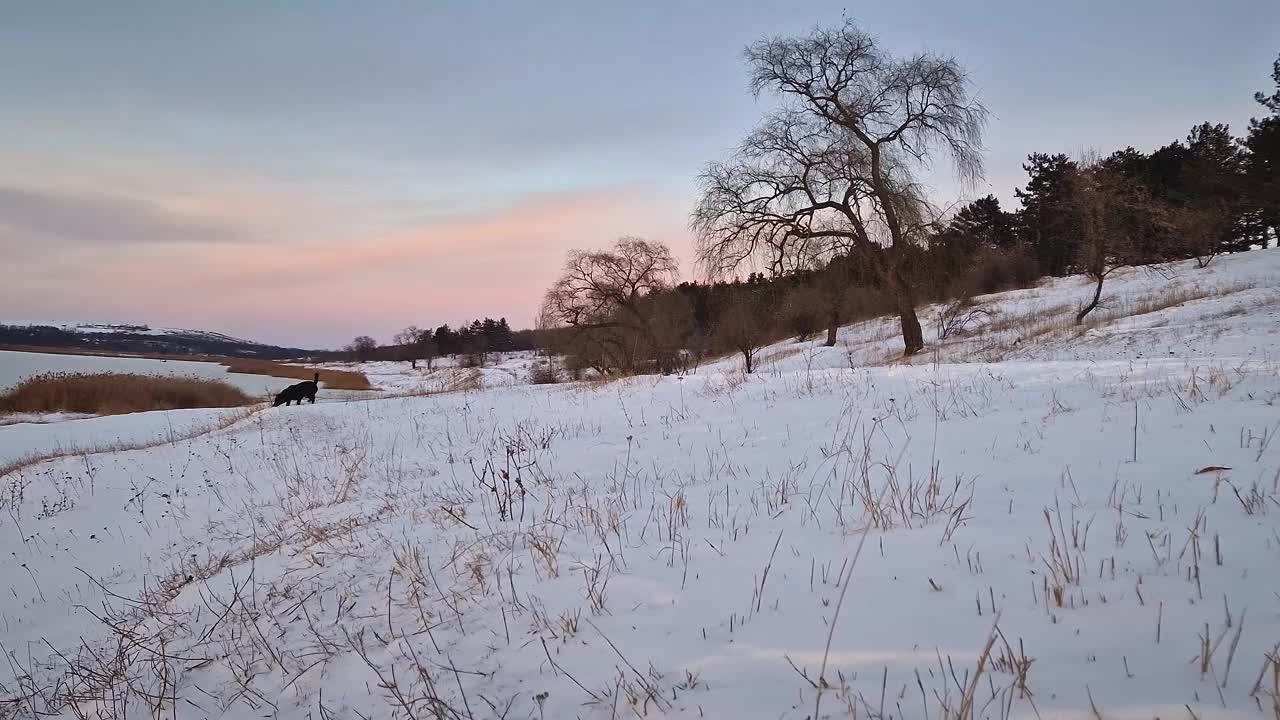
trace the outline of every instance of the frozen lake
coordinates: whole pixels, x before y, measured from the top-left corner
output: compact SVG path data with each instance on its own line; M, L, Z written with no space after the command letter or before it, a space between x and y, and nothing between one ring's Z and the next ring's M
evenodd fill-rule
M118 372L161 375L194 376L223 380L238 387L250 395L259 396L273 395L297 380L259 375L228 373L226 367L216 363L125 357L116 357L0 351L0 391L12 387L25 378L47 372Z

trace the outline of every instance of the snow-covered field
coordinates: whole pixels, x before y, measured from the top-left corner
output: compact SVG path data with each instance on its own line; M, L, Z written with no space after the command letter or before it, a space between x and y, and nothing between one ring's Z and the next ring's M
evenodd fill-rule
M532 352L491 353L484 367L464 367L460 356L436 358L428 369L426 361L420 361L415 369L410 363L386 361L325 363L320 366L340 370L352 370L365 373L374 388L387 394L430 394L462 390L490 389L526 383L530 369L537 360Z
M444 395L403 383L399 396L262 410L198 437L140 450L98 453L45 462L0 478L0 702L0 715L337 718L1233 718L1277 716L1280 667L1280 365L1276 307L1280 252L1223 258L1203 272L1176 266L1172 279L1130 272L1107 286L1113 305L1081 333L1060 320L1088 291L1078 279L979 300L987 330L960 334L911 364L863 365L888 360L897 341L878 321L845 328L835 349L790 341L767 349L759 373L744 378L735 357L712 363L689 376L536 387L484 377ZM97 420L28 427L33 433ZM154 423L151 412L118 421Z
M68 413L0 415L8 423L0 424L0 472L8 466L30 458L57 455L78 455L116 448L152 445L195 434L245 415L250 410L242 408L207 408L138 413L128 415L86 416Z

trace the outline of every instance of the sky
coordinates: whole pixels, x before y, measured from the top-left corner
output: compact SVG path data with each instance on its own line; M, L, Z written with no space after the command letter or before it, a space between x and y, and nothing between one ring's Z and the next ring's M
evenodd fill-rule
M1213 3L1161 0L870 3L740 0L689 2L274 2L0 1L0 321L126 322L211 330L282 345L336 348L360 333L385 341L408 324L431 327L481 316L505 317L516 327L530 326L569 249L604 247L627 234L667 243L682 261L684 278L694 278L688 216L696 198L696 175L707 162L723 158L773 104L749 94L741 50L762 36L800 33L850 16L896 52L934 51L954 56L966 66L991 116L986 142L986 178L975 188L958 188L940 167L929 179L941 204L992 193L1012 208L1027 153L1155 149L1204 121L1225 122L1242 135L1280 47L1280 2L1240 0Z

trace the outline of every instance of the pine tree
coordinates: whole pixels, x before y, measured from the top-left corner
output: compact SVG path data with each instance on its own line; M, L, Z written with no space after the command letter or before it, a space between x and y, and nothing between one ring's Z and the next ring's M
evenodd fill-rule
M1255 100L1260 104L1267 108L1271 113L1272 117L1280 117L1280 57L1274 62L1271 76L1276 86L1275 90L1270 96L1266 95L1261 91L1255 93Z
M469 355L473 355L478 360L478 364L483 367L487 360L487 355L489 351L488 338L485 331L485 323L476 318L467 328L467 346L466 351Z
M498 346L501 351L508 352L515 350L515 341L514 334L505 317L501 317L498 322Z
M1156 197L1168 200L1179 198L1185 195L1184 170L1188 160L1188 150L1181 141L1175 141L1156 150L1149 156L1147 164L1146 183Z
M951 223L951 229L974 240L977 246L996 249L1008 249L1017 243L1013 216L1001 209L999 201L993 194L971 202L959 211Z
M1129 145L1124 149L1113 153L1101 162L1102 167L1109 172L1114 172L1149 185L1151 168L1150 157Z
M1251 242L1246 228L1249 209L1242 199L1248 194L1245 173L1247 156L1225 124L1212 125L1207 122L1193 128L1187 138L1187 164L1183 173L1183 182L1186 195L1183 206L1192 209L1199 216L1206 218L1212 227L1200 252L1238 251L1248 249Z
M1243 143L1248 152L1246 163L1246 172L1249 190L1248 199L1250 207L1245 219L1244 234L1254 243L1265 245L1273 238L1280 239L1280 57L1273 64L1272 76L1276 89L1270 96L1261 92L1255 93L1255 100L1269 111L1271 115L1251 120L1249 132Z
M434 331L433 338L438 353L443 356L455 355L459 351L457 334L447 323L439 327Z
M1028 155L1028 163L1022 166L1029 176L1026 188L1014 192L1024 206L1018 214L1019 230L1022 240L1030 246L1043 272L1050 275L1061 276L1070 273L1073 258L1077 255L1075 234L1068 219L1070 200L1070 179L1079 167L1064 154L1051 155L1040 153Z

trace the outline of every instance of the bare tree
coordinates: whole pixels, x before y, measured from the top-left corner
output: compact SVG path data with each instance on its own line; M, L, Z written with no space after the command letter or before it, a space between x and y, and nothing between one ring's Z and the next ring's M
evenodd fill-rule
M545 327L567 327L572 329L570 344L594 358L593 365L602 373L617 368L634 369L642 346L655 347L660 345L645 299L652 293L670 288L678 276L677 264L666 245L632 237L619 239L608 251L572 251L567 258L561 278L547 291L542 308L542 322Z
M370 360L377 348L377 343L375 339L366 335L362 335L356 337L351 343L346 346L345 351L361 362Z
M1118 172L1109 171L1095 162L1072 171L1068 181L1068 216L1079 234L1077 266L1095 283L1093 295L1088 303L1080 307L1076 316L1076 325L1082 324L1086 316L1099 306L1105 279L1120 268L1140 262L1142 241L1169 231L1170 215L1167 207L1153 198L1148 190L1139 182Z
M826 330L825 347L835 347L838 330L847 313L847 305L846 298L851 285L849 278L836 267L829 266L827 271L820 276L816 285L816 296L820 302L821 314Z
M773 318L759 298L751 294L743 294L730 300L719 314L716 335L718 343L725 347L731 348L743 356L745 374L753 373L755 366L755 357L761 347L767 342Z
M1202 269L1208 267L1223 249L1223 238L1229 235L1234 218L1228 203L1210 198L1204 198L1179 207L1169 208L1170 222L1180 237L1187 253L1195 260L1197 267Z
M763 262L774 275L850 252L862 252L865 260L874 264L893 295L901 323L906 355L923 348L923 337L915 309L915 296L903 270L906 245L917 240L933 214L914 175L940 152L951 157L957 176L968 182L982 176L980 150L988 111L973 97L965 70L955 60L926 53L898 59L879 46L874 38L848 21L834 30L817 29L802 37L764 39L746 49L753 93L781 95L784 107L770 114L744 141L732 161L711 164L701 176L702 196L692 218L702 269L712 275L730 272L749 260Z
M436 348L430 330L423 330L414 325L410 325L395 335L392 342L399 347L402 359L410 362L412 368L416 369L418 359L426 360L428 371L432 369L433 361L436 354Z

